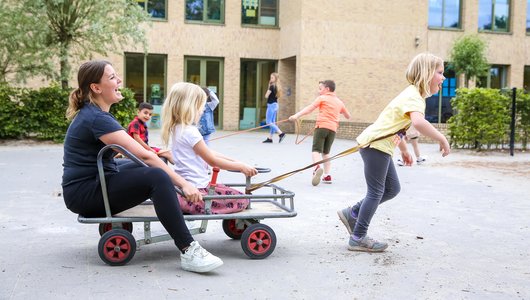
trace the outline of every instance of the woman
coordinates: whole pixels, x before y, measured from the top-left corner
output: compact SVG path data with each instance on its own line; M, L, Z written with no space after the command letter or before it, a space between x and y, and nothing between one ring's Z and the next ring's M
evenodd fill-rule
M267 98L266 123L269 125L270 131L269 137L262 143L271 143L273 142L272 138L274 133L279 133L279 143L281 143L285 137L285 133L282 132L276 124L277 113L279 108L278 100L281 96L281 86L278 73L275 72L270 74L269 87L264 97Z
M154 152L148 151L133 139L126 132L109 112L111 105L124 98L119 90L122 81L108 61L94 60L82 64L78 73L78 87L70 95L66 117L72 121L67 131L64 143L64 155L62 188L66 206L73 212L88 217L104 217L105 213L102 192L99 181L96 160L98 153L105 145L112 144L120 145L144 161L150 167L145 167L130 163L118 167L110 151L104 155L103 160L108 197L112 214L115 214L135 206L150 198L153 202L157 216L181 252L181 265L184 270L196 272L208 272L222 265L221 259L207 252L193 239L185 223L173 185L179 186L190 201L199 201L202 197L198 190L169 168Z

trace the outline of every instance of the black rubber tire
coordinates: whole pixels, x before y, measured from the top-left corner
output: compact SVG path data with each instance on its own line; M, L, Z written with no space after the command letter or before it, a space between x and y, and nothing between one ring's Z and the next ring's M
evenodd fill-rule
M264 224L258 223L249 226L243 233L241 239L241 245L243 250L246 255L252 259L263 259L269 256L274 251L276 244L276 236L273 230L268 226Z
M110 266L119 266L127 264L133 257L136 251L136 241L133 235L125 229L113 229L103 234L98 245L98 252L101 259Z
M224 219L222 223L222 226L223 230L227 236L231 238L236 240L240 240L244 231L245 231L248 226L246 224L243 229L240 229L236 228L236 219Z

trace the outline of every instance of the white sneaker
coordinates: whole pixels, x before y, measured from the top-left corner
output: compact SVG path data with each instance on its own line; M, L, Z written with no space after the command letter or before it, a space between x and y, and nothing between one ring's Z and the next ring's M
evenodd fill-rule
M400 166L404 166L404 161L403 163L402 159L398 159L397 161L397 165Z
M418 157L416 162L417 162L418 165L420 165L426 162L426 157Z
M183 270L200 273L207 272L211 271L223 265L223 261L219 258L210 253L199 245L198 241L193 241L183 255L181 253L181 266Z

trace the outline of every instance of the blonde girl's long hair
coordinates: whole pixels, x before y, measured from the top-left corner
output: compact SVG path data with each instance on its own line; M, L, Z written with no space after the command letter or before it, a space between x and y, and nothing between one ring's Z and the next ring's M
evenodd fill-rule
M422 97L427 98L432 95L430 89L430 84L434 76L436 71L439 67L443 66L443 60L435 55L428 53L420 53L413 58L408 67L406 73L406 77L409 83L417 87Z
M275 72L271 73L271 74L275 79L275 81L273 85L276 87L276 98L278 99L283 96L282 87L280 80L279 73Z
M199 86L195 84L184 82L179 82L172 86L162 108L162 119L161 136L164 143L167 147L170 138L174 132L177 125L185 126L192 125L198 121L203 111L207 97L203 89Z
M94 103L93 98L92 91L90 87L91 83L99 83L104 73L106 65L111 65L108 61L102 60L92 60L82 64L79 69L78 74L78 87L69 94L69 104L66 113L67 120L72 120L87 101Z

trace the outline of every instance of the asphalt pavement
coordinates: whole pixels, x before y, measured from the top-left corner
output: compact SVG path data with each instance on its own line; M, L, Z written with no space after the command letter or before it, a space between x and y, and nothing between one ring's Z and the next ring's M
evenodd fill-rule
M203 247L225 260L222 267L208 274L196 274L180 270L179 255L173 243L168 241L141 247L127 266L109 267L99 258L97 248L99 238L98 225L77 223L77 216L67 210L61 197L62 145L6 142L0 144L0 238L0 299L299 299L530 299L530 213L530 154L517 151L513 157L506 151L482 153L466 150L455 150L447 158L441 158L436 145L419 143L427 160L426 164L398 168L402 189L397 197L380 206L371 223L369 235L390 244L386 252L372 254L347 251L348 234L335 212L359 201L366 190L361 157L355 154L332 161L333 184L312 186L310 169L276 183L295 193L296 218L263 219L277 234L277 247L270 257L262 260L250 260L243 252L239 241L228 238L223 232L220 221L210 222L206 233L194 236ZM253 181L258 182L310 164L311 138L297 146L291 133L280 145L276 136L273 144L262 144L268 133L261 131L236 135L212 141L211 146L214 150L256 166L272 168L272 172L258 175ZM221 171L219 182L244 182L243 175ZM333 146L332 155L353 146L353 141L338 139ZM150 130L151 145L160 144L159 131ZM142 238L142 224L135 224L134 235ZM165 232L159 224L154 224L154 232ZM213 137L223 136L231 132L216 132Z

